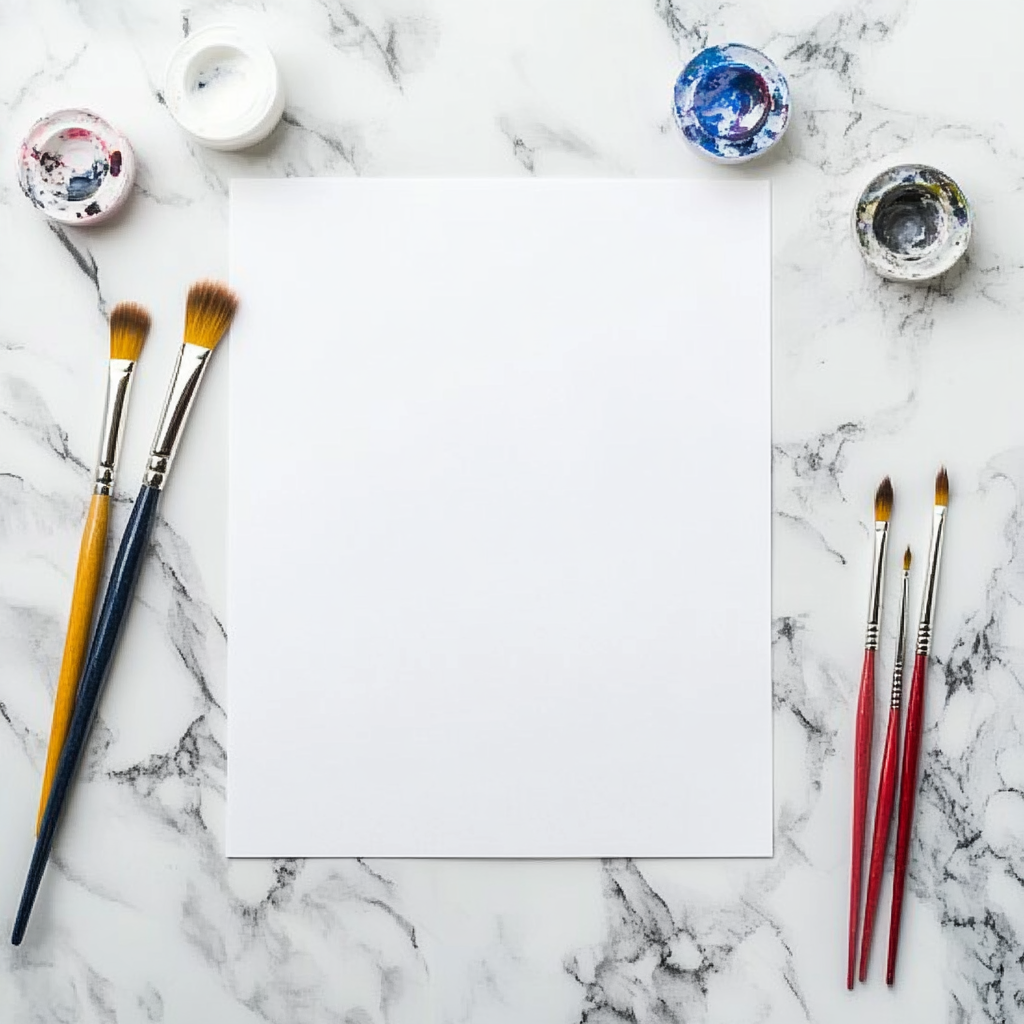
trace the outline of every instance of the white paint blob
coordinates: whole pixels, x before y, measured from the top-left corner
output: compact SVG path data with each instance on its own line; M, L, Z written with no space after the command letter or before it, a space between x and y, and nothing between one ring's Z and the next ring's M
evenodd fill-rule
M166 76L165 95L169 109L182 128L200 143L213 149L234 150L253 145L268 136L279 120L284 106L284 95L277 67L271 52L261 40L232 26L210 26L188 36L171 56Z

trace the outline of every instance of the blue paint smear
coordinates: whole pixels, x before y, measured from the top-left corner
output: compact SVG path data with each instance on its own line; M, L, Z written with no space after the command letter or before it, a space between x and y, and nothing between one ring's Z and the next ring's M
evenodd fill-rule
M729 64L711 70L697 82L693 95L693 109L698 122L706 133L733 142L739 142L748 139L762 127L771 109L771 99L767 84L761 76L745 65Z
M88 170L71 176L68 180L67 189L67 199L71 202L77 202L86 200L93 196L99 189L109 169L107 161L103 159L95 159Z

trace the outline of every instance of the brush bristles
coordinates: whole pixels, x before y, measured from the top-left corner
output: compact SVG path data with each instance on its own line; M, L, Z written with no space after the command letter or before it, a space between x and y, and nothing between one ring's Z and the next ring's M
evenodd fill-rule
M140 305L130 302L121 302L114 307L110 316L110 359L137 360L147 337L151 323L149 313Z
M908 572L910 568L912 559L910 546L909 545L906 549L903 560L903 568L904 572Z
M191 286L188 294L184 334L184 341L211 350L216 346L228 329L235 314L238 302L237 297L223 284L213 281L201 281Z
M939 470L936 478L935 491L935 505L944 507L948 506L949 490L949 484L947 472L944 467Z
M894 495L890 478L886 476L880 484L876 492L874 508L876 522L888 522L890 518L893 504Z

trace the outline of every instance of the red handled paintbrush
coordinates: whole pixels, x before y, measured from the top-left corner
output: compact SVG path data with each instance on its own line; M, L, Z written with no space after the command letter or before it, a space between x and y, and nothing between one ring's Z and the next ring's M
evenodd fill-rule
M863 851L874 715L874 671L879 631L879 623L889 522L893 501L893 489L888 476L883 479L876 492L874 510L875 526L873 560L864 656L856 719L854 761L854 786L848 952L847 988L852 989L854 983L863 860Z
M902 591L898 634L894 660L889 717L880 770L860 955L859 978L862 983L866 978L871 943L884 866L885 854L889 835L899 769L898 759L901 712L902 679L905 654L909 590L909 573L911 562L911 549L907 547L903 561Z
M937 585L948 506L949 486L946 470L941 468L936 478L931 540L908 706L904 750L901 776L886 981L893 985L901 922L901 914L916 791L923 722L925 674L929 655Z

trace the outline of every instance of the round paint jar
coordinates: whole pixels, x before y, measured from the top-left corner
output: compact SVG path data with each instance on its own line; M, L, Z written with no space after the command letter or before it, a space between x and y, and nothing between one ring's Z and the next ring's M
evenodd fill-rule
M280 75L272 53L262 40L234 26L213 25L190 34L172 54L165 77L165 99L170 112L187 134L206 147L221 150L236 150L252 146L266 138L278 123L283 112L285 99Z
M64 109L42 118L33 125L20 146L18 154L18 178L22 190L35 206L51 218L62 223L85 226L100 223L121 207L131 191L135 175L135 156L128 139L105 120L94 113L83 109Z
M705 48L691 59L677 78L674 90L674 115L683 138L701 154L717 162L735 164L753 159L768 151L783 135L789 122L790 98L788 83L779 69L766 55L740 43Z
M861 193L854 210L853 229L861 252L868 265L886 279L904 282L924 282L943 274L955 265L966 252L972 231L973 215L968 201L960 188L950 177L934 167L918 164L893 166L876 176Z

